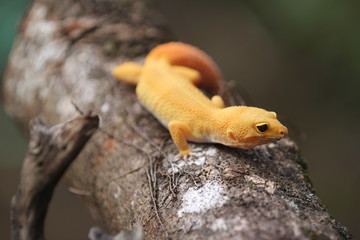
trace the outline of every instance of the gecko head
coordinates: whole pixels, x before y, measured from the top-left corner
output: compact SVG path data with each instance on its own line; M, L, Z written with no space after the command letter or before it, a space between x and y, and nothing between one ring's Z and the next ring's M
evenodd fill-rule
M234 107L229 107L224 109L224 119L226 123L224 135L222 144L233 147L244 148L251 148L263 144L278 140L288 135L288 129L280 123L277 119L276 113L253 107L239 106Z

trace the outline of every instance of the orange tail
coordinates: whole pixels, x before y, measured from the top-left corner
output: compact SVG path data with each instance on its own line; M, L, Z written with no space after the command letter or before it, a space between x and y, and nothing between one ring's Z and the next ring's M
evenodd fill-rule
M198 86L214 94L218 94L222 95L223 87L223 79L222 74L217 65L210 56L201 50L191 45L179 42L171 42L163 44L156 47L148 54L147 58L159 58L164 57L169 61L171 65L175 65L188 67L199 71L202 79Z

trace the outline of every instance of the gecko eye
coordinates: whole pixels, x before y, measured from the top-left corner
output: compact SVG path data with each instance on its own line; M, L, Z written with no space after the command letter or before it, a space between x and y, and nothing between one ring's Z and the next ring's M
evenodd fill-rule
M265 133L268 129L268 125L265 123L259 123L261 124L257 124L256 127L259 133L260 132L261 133Z

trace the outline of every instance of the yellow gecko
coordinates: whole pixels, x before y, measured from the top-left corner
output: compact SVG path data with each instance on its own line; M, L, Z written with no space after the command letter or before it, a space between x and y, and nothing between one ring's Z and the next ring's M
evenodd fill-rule
M169 42L155 47L147 56L143 66L133 62L127 62L116 67L113 71L113 75L116 79L136 85L136 93L140 101L170 132L171 136L179 151L179 157L187 157L191 151L187 141L206 143L219 143L227 146L246 149L281 139L288 134L288 129L278 121L275 112L270 112L256 107L238 106L225 107L222 99L218 94L209 99L196 86L203 88L213 93L221 91L222 87L222 74L212 59L205 53L196 47L179 42Z

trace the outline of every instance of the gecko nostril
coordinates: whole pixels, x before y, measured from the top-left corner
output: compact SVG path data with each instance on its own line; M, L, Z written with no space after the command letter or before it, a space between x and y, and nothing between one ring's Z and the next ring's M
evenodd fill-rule
M282 130L280 130L279 134L283 137L287 136L288 135L288 131L286 128Z

